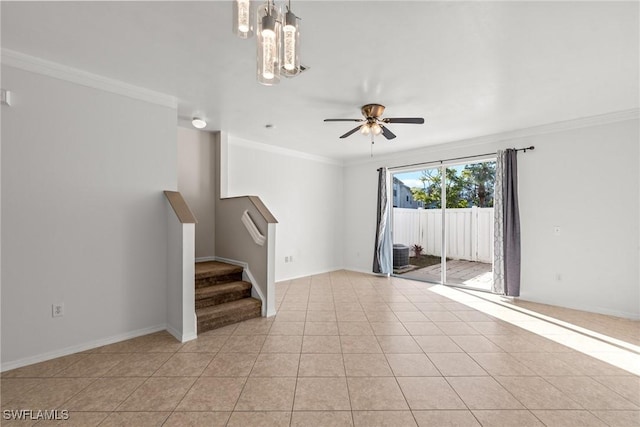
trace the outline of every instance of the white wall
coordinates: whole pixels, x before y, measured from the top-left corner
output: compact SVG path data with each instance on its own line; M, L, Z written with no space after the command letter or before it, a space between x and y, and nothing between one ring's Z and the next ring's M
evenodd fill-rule
M211 257L215 256L215 222L214 218L215 202L215 173L214 142L213 133L178 127L178 189L194 214L198 222L195 226L195 241L196 258Z
M12 90L14 102L11 107L2 107L2 224L2 357L3 369L43 359L101 342L165 328L167 307L167 211L162 190L176 188L176 108L164 106L2 65L2 87ZM51 304L64 302L64 317L52 318Z
M195 223L181 223L167 200L166 206L168 214L168 220L167 227L168 231L167 268L167 331L180 341L185 342L197 338L197 319L195 311Z
M639 144L638 120L613 124L542 136L531 140L537 149L529 163L524 155L519 165L522 223L522 298L562 306L628 317L640 317L639 239L640 215L638 192L640 166L638 162ZM560 236L554 236L553 226L561 227ZM561 281L556 281L556 274L561 274Z
M278 221L276 228L276 281L334 270L342 267L343 195L343 170L342 166L323 159L288 150L274 149L265 145L241 140L229 135L227 153L227 196L255 195L260 197ZM293 262L285 263L285 256L293 256Z
M535 146L535 151L519 154L519 180L522 235L522 299L626 317L640 317L639 254L640 213L639 202L639 148L638 119L573 129L550 131L551 127L535 136L506 138L500 142L486 138L443 146L437 146L358 164L350 164L345 168L344 193L351 195L345 199L344 258L346 267L354 270L371 271L375 225L377 174L376 169L381 166L395 166L491 152L499 148ZM553 226L561 226L561 234L554 237ZM559 272L561 281L555 280Z

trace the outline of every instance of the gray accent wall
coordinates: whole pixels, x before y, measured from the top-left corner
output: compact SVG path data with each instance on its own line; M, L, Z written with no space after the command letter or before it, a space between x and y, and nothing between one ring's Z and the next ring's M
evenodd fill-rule
M108 91L2 65L2 87L12 90L14 102L11 107L2 106L1 209L2 261L1 284L1 358L3 370L16 364L26 364L88 348L106 342L164 329L167 317L167 206L163 190L174 190L176 186L176 109ZM52 317L52 304L64 303L64 317Z
M178 158L178 190L184 198L194 214L197 220L195 227L195 254L196 258L214 257L215 253L215 176L216 172L215 151L215 134L188 128L178 127L177 134L178 148L177 152Z

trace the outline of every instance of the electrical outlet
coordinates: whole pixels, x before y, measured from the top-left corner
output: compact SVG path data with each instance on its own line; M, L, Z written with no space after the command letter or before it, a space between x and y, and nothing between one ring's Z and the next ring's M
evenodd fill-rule
M562 277L561 273L556 273L555 278L555 280L559 282L560 281L562 281Z
M289 257L287 256L286 255L284 259L285 263L288 263L289 261Z
M57 304L53 304L52 307L52 317L62 317L64 314L64 305L63 303L59 303Z

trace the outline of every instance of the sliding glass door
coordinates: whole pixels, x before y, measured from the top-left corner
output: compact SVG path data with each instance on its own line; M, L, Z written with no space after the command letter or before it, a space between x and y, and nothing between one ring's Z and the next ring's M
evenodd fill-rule
M446 192L447 200L445 212L446 246L447 259L444 283L449 284L461 285L486 290L491 290L493 275L492 267L493 255L493 191L495 176L495 161L486 161L481 162L452 165L446 168Z
M442 271L443 213L441 201L441 168L436 168L393 174L393 193L392 232L394 247L394 274L413 279L439 283L443 282Z
M445 165L418 170L393 173L393 196L392 231L394 246L394 274L410 279L490 290L493 278L492 266L493 254L493 191L495 176L495 161L482 161L470 163Z

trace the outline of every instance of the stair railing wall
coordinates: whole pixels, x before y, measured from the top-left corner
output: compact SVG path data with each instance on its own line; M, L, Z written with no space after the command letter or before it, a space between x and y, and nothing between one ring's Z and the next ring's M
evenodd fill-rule
M191 210L180 193L173 191L164 191L167 201L168 240L167 265L168 288L167 293L167 331L180 341L185 342L197 338L197 320L195 312L195 225L197 221Z
M252 296L262 300L262 316L275 316L275 240L277 220L258 196L227 197L227 135L221 132L214 133L215 140L216 175L217 181L215 187L216 194L215 213L215 258L221 261L244 266L246 279L252 283ZM257 244L248 229L243 222L243 215L248 216L259 235L265 238L263 245Z
M275 239L275 228L277 221L258 197L254 196L242 196L216 200L216 231L215 235L216 245L216 259L227 262L241 265L245 268L249 281L253 284L252 292L253 296L262 300L262 316L271 316L275 314L275 273L274 269ZM246 226L244 218L249 217L250 225ZM262 241L262 245L254 239ZM253 232L248 230L254 228Z
M263 246L266 240L266 236L263 235L258 229L250 215L246 209L242 215L241 219L247 230L255 243L260 246Z

